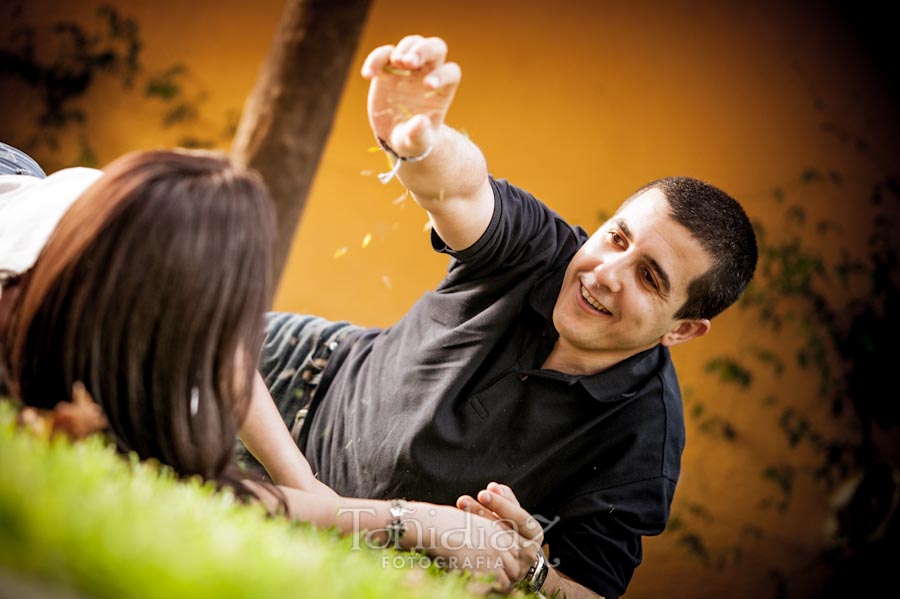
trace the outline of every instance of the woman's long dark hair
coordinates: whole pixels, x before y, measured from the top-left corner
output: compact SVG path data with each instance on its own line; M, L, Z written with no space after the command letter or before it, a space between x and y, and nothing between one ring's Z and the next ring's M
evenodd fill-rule
M39 257L20 295L11 331L10 368L15 390L25 404L45 409L70 398L74 383L80 380L108 417L111 432L121 448L172 466L181 475L220 480L232 460L237 431L247 406L263 330L263 314L271 302L274 213L263 183L255 173L236 169L225 157L206 152L152 151L128 154L108 165L103 175L67 212Z

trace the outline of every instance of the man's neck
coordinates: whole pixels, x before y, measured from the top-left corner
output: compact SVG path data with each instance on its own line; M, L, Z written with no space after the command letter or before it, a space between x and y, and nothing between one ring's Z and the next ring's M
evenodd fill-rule
M618 351L598 352L587 352L568 344L558 339L551 352L541 367L546 370L552 370L570 375L585 376L597 374L632 356L647 348L641 348Z

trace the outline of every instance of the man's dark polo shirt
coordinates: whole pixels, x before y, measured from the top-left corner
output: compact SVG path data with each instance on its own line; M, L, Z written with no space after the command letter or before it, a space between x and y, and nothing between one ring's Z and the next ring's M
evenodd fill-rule
M568 261L589 236L579 227L572 227L527 192L492 178L496 206L490 225L479 241L462 252L453 252L434 234L434 248L452 256L448 274L435 291L426 293L393 328L363 330L340 345L330 360L301 434L301 447L321 480L345 496L413 499L452 505L460 494L474 494L492 480L510 485L526 510L553 522L545 532L552 559L563 573L609 598L622 594L641 558L641 536L661 533L665 525L679 472L685 434L679 387L668 350L660 345L634 356L595 376L575 376L540 369L558 337L552 323L552 312Z

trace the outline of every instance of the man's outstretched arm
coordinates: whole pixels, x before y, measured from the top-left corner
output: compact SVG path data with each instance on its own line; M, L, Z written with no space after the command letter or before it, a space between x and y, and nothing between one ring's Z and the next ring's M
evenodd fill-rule
M396 45L380 46L369 54L362 68L362 75L371 81L368 100L368 114L373 133L389 154L395 154L394 163L401 162L395 174L418 202L428 213L435 230L451 249L460 251L475 243L485 231L493 215L494 199L483 154L468 138L445 124L444 120L461 77L460 66L446 61L447 47L442 38L415 36L406 36Z

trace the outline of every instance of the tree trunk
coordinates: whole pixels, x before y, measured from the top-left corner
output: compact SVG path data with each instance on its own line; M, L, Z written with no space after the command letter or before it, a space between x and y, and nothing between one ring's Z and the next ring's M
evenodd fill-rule
M334 118L343 88L369 8L371 0L287 0L271 49L254 88L246 103L231 150L232 157L237 164L257 170L265 180L275 206L278 222L274 269L276 280L280 277Z

